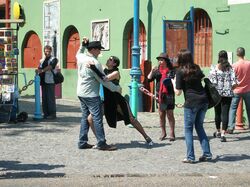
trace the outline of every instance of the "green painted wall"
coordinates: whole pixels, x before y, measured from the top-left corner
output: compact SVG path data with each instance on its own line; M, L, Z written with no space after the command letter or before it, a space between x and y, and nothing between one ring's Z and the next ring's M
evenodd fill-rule
M208 14L212 22L213 36L213 63L217 62L217 53L222 49L233 52L233 60L236 61L235 51L237 47L244 46L247 52L246 57L250 58L250 30L250 23L249 14L250 4L233 5L227 6L227 0L149 0L140 0L140 19L143 23L146 29L148 44L148 57L155 66L156 62L155 58L162 50L162 20L163 16L172 20L182 20L189 11L191 7L204 9ZM85 36L90 37L90 24L92 20L110 19L110 50L104 51L99 59L103 64L110 55L115 55L123 60L123 34L126 23L133 18L133 0L128 1L122 0L77 0L73 1L65 0L61 0L61 13L61 21L60 25L61 31L61 44L65 29L71 25L76 27L81 37ZM24 9L26 20L26 24L20 28L19 35L19 48L26 33L31 30L35 31L39 36L42 43L43 13L43 0L38 0L34 1L18 0L19 3ZM76 86L77 74L76 70L70 70L62 69L66 79L63 85L62 94L64 98L76 98ZM130 82L130 70L126 69L121 69L122 76L121 83L123 87L123 94L129 94L128 86ZM19 64L19 70L27 73L27 78L30 79L34 76L34 70L21 69ZM219 32L223 32L229 28L229 34L219 34ZM33 95L33 90L29 89L27 93ZM204 71L207 73L209 69L205 67ZM177 99L177 102L182 102L182 99ZM60 59L61 67L63 59ZM18 85L22 85L22 79ZM61 46L61 57L63 56Z

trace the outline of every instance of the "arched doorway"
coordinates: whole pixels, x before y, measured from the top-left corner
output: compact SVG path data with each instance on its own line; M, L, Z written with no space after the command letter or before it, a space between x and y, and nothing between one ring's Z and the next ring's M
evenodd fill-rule
M124 32L124 41L126 46L125 48L124 55L126 60L124 66L125 69L130 69L132 66L132 49L131 49L133 45L133 21L132 19L126 24ZM140 21L139 26L139 44L141 49L140 50L140 64L147 59L147 47L146 32L144 24Z
M66 42L66 47L65 51L66 57L65 56L66 61L65 65L66 69L76 69L77 67L77 65L76 54L79 48L80 44L80 39L78 31L74 26L70 26L66 29L64 39Z
M146 77L151 69L151 61L147 60L147 45L146 32L144 24L140 20L139 25L139 36L140 56L140 66L142 73L141 78L141 82L144 86L147 89L151 92L153 92L154 88L154 87L153 83L149 84ZM127 22L127 23L124 30L123 37L123 67L124 69L128 69L132 68L132 56L133 36L133 19L132 19ZM153 103L152 98L146 95L143 95L143 102L142 107L143 105L143 111L153 111Z
M194 14L194 62L202 67L210 67L212 63L212 23L210 18L208 14L205 10L199 8L195 8ZM189 16L189 12L188 15L186 16Z
M38 36L35 32L31 31L27 33L23 42L23 55L22 53L23 58L23 62L22 67L25 68L37 68L39 64L40 60L42 57L42 46L40 40Z

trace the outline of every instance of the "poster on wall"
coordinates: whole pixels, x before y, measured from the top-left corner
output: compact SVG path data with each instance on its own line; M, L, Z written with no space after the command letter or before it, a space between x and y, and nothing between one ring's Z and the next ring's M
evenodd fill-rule
M60 34L60 1L58 0L46 0L48 1L44 1L43 8L43 46L48 45L52 46L53 50L52 54L59 59L60 59Z
M110 49L109 42L109 19L104 19L106 20L97 20L91 21L91 40L94 41L101 41L101 44L104 48L104 50L108 50Z

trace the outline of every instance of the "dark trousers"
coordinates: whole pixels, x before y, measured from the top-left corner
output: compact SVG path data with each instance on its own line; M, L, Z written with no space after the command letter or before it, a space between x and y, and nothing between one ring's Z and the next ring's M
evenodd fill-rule
M55 84L45 84L41 86L42 88L42 107L45 118L47 116L56 116L56 109L55 92Z
M227 130L228 124L229 115L229 111L231 103L232 97L222 97L221 101L218 105L214 107L215 111L215 119L216 129L220 129L221 123L222 121L222 130Z

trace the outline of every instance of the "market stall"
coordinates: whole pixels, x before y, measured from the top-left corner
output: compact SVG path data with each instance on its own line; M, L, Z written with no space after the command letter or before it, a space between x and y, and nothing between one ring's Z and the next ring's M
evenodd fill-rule
M22 20L0 20L1 23L15 24L17 26L14 28L0 28L0 122L8 122L12 120L15 120L18 109L18 96L19 98L18 89L18 35L19 23L22 23Z

